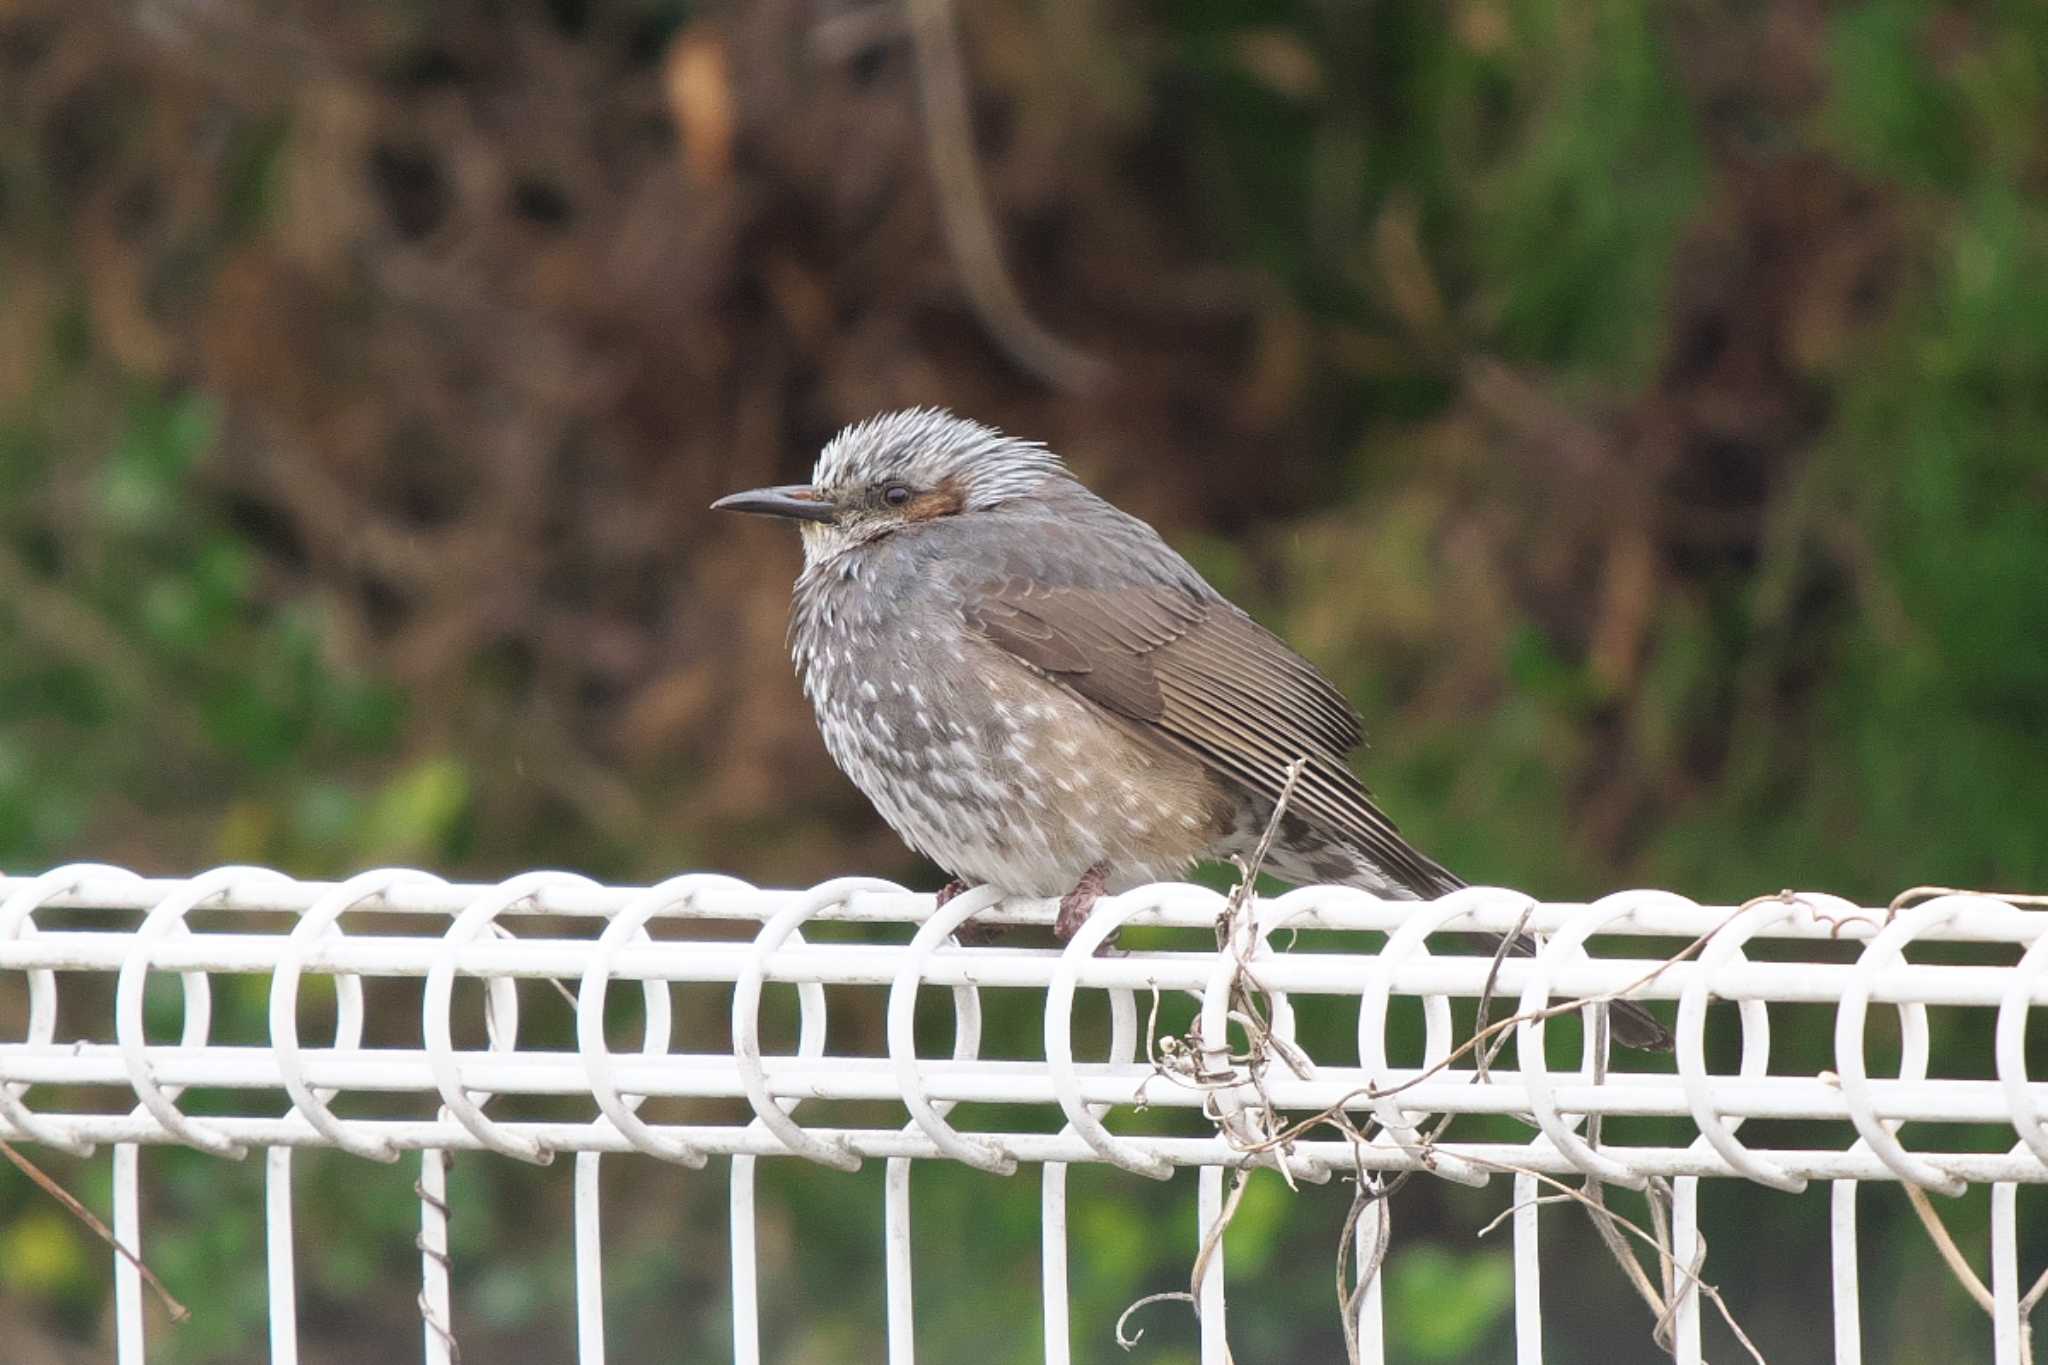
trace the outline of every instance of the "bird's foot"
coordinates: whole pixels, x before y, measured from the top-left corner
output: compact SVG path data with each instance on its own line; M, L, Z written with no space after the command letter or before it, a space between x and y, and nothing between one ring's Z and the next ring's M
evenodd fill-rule
M1088 917L1096 903L1106 891L1106 864L1097 862L1087 870L1073 889L1061 898L1053 932L1056 940L1062 944L1070 941Z
M983 946L1000 940L1006 931L1007 926L980 921L974 916L970 917L954 929L952 937L961 946ZM942 907L971 888L963 879L953 878L935 894L935 910Z

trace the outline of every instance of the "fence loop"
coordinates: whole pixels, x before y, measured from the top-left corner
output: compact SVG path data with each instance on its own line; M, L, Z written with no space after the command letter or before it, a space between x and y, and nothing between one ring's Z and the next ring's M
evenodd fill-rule
M1864 1020L1879 973L1903 960L1903 949L1914 939L1951 921L1973 898L1943 896L1899 912L1866 946L1860 956L1837 1010L1835 1041L1837 1077L1851 1118L1867 1147L1903 1180L1943 1194L1960 1195L1966 1188L1966 1182L1904 1148L1894 1135L1900 1123L1878 1118L1864 1055ZM1927 1076L1929 1045L1925 1005L1908 1001L1899 1005L1902 1045L1899 1079L1918 1082Z
M1372 1085L1371 1107L1387 1138L1446 1178L1472 1187L1482 1186L1490 1181L1489 1171L1433 1148L1426 1151L1420 1130L1422 1116L1403 1107L1398 1096L1399 1083L1389 1066L1386 1035L1394 975L1411 961L1432 956L1425 940L1451 923L1497 903L1517 913L1534 902L1520 894L1472 886L1435 902L1418 905L1392 934L1380 952L1370 959L1361 988L1358 1022L1359 1061ZM1452 1050L1450 1001L1441 995L1424 995L1425 1036L1422 1071L1439 1066Z
M1201 887L1163 885L1100 900L1063 951L1047 989L1045 1020L1045 1052L1055 1093L1073 1132L1106 1161L1128 1171L1156 1179L1171 1178L1173 1164L1116 1136L1102 1124L1099 1111L1084 1102L1073 1053L1072 1016L1079 971L1125 923L1160 912L1164 897L1176 893L1206 896L1220 907L1221 898Z
M1574 1131L1583 1116L1566 1121L1557 1106L1544 1043L1546 1021L1541 1017L1550 1000L1552 973L1564 961L1586 958L1585 943L1592 933L1635 914L1639 905L1651 903L1692 905L1682 898L1659 892L1626 892L1609 895L1573 915L1559 932L1540 948L1516 1012L1524 1017L1518 1023L1517 1053L1533 1116L1554 1147L1589 1177L1640 1190L1647 1182L1646 1177L1615 1157L1592 1146ZM1590 1080L1595 1069L1593 1011L1603 1007L1589 1004L1584 1075Z
M791 1116L798 1103L796 1096L778 1100L771 1096L761 1051L759 1011L768 957L788 941L804 944L799 925L831 906L847 904L858 891L901 893L903 888L880 879L842 878L819 885L794 905L770 918L755 938L734 991L732 1022L735 1063L757 1123L773 1133L791 1153L846 1172L860 1169L862 1159L841 1141L819 1139L807 1133ZM813 980L798 983L801 1020L798 1057L811 1059L822 1054L826 1034L827 1004L823 986Z
M100 864L82 863L61 867L29 880L0 901L0 942L34 937L37 932L33 912L54 897L70 893L88 876L99 875L137 883L140 879L127 870ZM72 1137L43 1122L22 1099L29 1087L27 1082L11 1081L0 1085L0 1114L28 1137L77 1156L90 1156L96 1145ZM33 1049L53 1045L58 1001L56 973L47 967L27 971L30 1005L24 1045Z
M1689 979L1678 1006L1675 1049L1680 1078L1702 1140L1745 1177L1788 1192L1803 1191L1807 1182L1752 1152L1735 1137L1735 1130L1742 1120L1725 1118L1716 1105L1704 1059L1704 1032L1711 987L1716 974L1731 961L1748 962L1742 946L1759 933L1802 912L1795 902L1775 897L1753 905L1716 932L1698 956L1698 969ZM1746 1080L1768 1073L1770 1032L1768 1008L1760 1000L1744 999L1737 1002L1743 1043L1738 1073Z
M197 876L152 908L136 931L117 978L115 1014L117 1038L131 1085L143 1109L185 1144L215 1155L241 1159L248 1149L207 1124L184 1115L174 1103L185 1087L160 1085L155 1078L144 1029L143 1006L153 946L165 937L191 935L183 917L203 902L231 887L267 880L285 882L284 875L259 867L227 866ZM179 1047L187 1050L205 1046L210 1032L211 994L207 974L201 970L180 973L184 997L184 1020Z
M306 910L287 938L271 977L269 1017L271 1044L286 1090L299 1114L339 1149L373 1160L395 1161L400 1153L387 1139L357 1129L335 1115L329 1104L335 1089L313 1087L305 1076L297 1026L297 995L307 951L321 939L343 937L339 917L404 885L446 889L445 880L412 869L392 868L364 872L335 887ZM363 993L360 975L339 971L333 976L336 994L335 1053L359 1049L363 1023Z
M462 910L439 941L423 990L422 1033L436 1084L447 1112L489 1150L534 1164L548 1165L554 1154L531 1137L510 1131L485 1116L482 1106L490 1094L465 1090L452 1041L452 997L461 951L478 940L503 912L549 889L596 887L590 879L568 872L538 871L518 875L484 892ZM516 1051L519 1013L516 984L509 976L485 976L485 1021L488 1050L507 1053Z
M2025 1046L2025 1030L2034 995L2048 970L2048 916L2037 912L2025 921L2035 937L2018 963L1998 1008L1995 1036L1995 1054L1999 1078L2019 1139L2044 1166L2048 1166L2048 1126L2044 1124L2028 1075ZM0 925L0 938L5 938L4 925Z
M605 1121L646 1153L692 1168L702 1168L709 1156L701 1147L659 1132L637 1116L645 1095L625 1096L618 1087L614 1059L604 1037L604 1009L617 957L625 945L653 942L645 927L649 919L675 908L691 906L700 895L711 889L746 889L746 884L733 877L684 873L636 894L613 915L593 948L577 993L577 1026L579 1051L591 1089ZM665 982L651 979L642 981L645 1016L641 1057L654 1058L667 1054L672 1032L672 1002Z
M942 1153L975 1168L1007 1176L1017 1171L1017 1160L997 1142L963 1136L944 1120L954 1101L931 1101L916 1053L914 1032L916 999L925 966L957 928L972 915L1001 901L1001 891L990 886L965 891L934 911L914 936L890 990L887 1018L888 1047L903 1098L915 1126L930 1137ZM954 1061L972 1060L979 1055L981 1017L979 992L972 985L954 986L955 1026Z

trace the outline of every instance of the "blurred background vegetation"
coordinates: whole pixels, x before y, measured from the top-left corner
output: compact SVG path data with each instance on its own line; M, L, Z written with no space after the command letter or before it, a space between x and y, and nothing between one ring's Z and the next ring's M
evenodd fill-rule
M479 878L550 865L628 881L707 867L786 885L856 870L933 883L829 765L781 652L794 540L704 510L720 492L799 476L836 427L889 406L935 402L1052 444L1099 490L1149 519L1351 692L1376 739L1365 773L1409 834L1468 877L1572 899L1637 884L1728 900L1791 885L1879 901L1916 882L2042 889L2048 861L2048 9L2038 4L1686 0L964 1L958 5L977 191L919 100L934 67L898 7L875 0L0 0L0 866L20 872L83 856L171 874L236 860L318 877L396 861ZM714 1359L725 1343L723 1178L629 1160L608 1164L614 1347L627 1359ZM770 1164L763 1210L771 1359L872 1360L880 1353L880 1181ZM456 1163L460 1330L473 1360L569 1358L568 1175L476 1159ZM301 1157L301 1285L309 1360L417 1350L409 1172ZM919 1171L919 1326L933 1359L1034 1359L1035 1183ZM150 1261L201 1315L156 1337L169 1361L260 1359L259 1170L151 1153ZM1387 1305L1401 1360L1507 1359L1507 1246L1469 1236L1505 1196L1423 1182L1399 1202ZM1820 1360L1828 1345L1824 1198L1715 1187L1704 1202L1715 1278L1772 1361ZM1239 1359L1336 1359L1329 1267L1344 1197L1255 1186L1231 1241ZM105 1254L12 1171L0 1176L0 1340L16 1362L107 1358ZM1105 1326L1127 1300L1185 1277L1194 1191L1074 1172L1080 1358L1112 1358ZM1867 1359L1917 1362L1987 1334L1890 1189L1865 1191ZM1587 1233L1557 1214L1549 1323L1559 1361L1650 1359L1649 1322ZM1088 364L1035 364L1029 327L946 223L987 210L1024 308ZM1988 1074L1988 1029L1938 1033L1948 1074ZM1193 1360L1188 1323L1162 1308L1136 1358ZM68 1185L104 1208L104 1163L55 1163ZM1984 1246L1983 1192L1949 1210L1965 1247ZM2023 1266L2048 1256L2048 1226L2023 1212ZM261 1032L261 981L222 1005ZM1820 1021L1785 1065L1827 1065Z

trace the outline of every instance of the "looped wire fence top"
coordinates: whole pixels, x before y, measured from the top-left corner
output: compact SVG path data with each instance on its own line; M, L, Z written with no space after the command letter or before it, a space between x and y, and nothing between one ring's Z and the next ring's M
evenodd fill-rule
M483 1149L532 1163L576 1153L579 1352L586 1363L603 1356L597 1198L600 1156L638 1152L689 1168L731 1158L735 1357L760 1358L752 1229L755 1159L789 1157L843 1170L885 1158L890 1359L913 1358L908 1185L920 1158L1043 1180L1046 1359L1067 1360L1065 1165L1098 1162L1158 1180L1200 1167L1202 1236L1221 1214L1227 1169L1270 1166L1301 1186L1340 1175L1418 1169L1464 1184L1530 1190L1539 1176L1672 1182L1679 1252L1695 1234L1698 1179L1729 1176L1788 1191L1833 1180L1837 1359L1856 1359L1854 1181L1904 1182L1942 1195L1992 1183L1995 1358L2017 1362L2021 1332L2012 1185L2048 1181L2048 1083L2026 1073L2031 1009L2048 1001L2048 915L1983 895L1951 893L1893 913L1810 893L1711 907L1662 891L1616 893L1590 905L1536 904L1517 892L1473 887L1433 904L1384 903L1356 889L1312 887L1256 902L1221 935L1225 896L1195 885L1162 884L1107 898L1065 948L1034 927L988 941L991 928L1050 925L1055 906L971 891L934 914L932 897L866 878L783 892L709 874L621 889L554 872L471 886L400 868L319 884L247 867L170 880L84 865L0 881L0 991L27 999L25 1034L0 1040L0 1139L79 1152L116 1144L115 1237L139 1251L138 1147L177 1143L227 1160L271 1148L272 1359L293 1360L289 1149L324 1146L381 1161L421 1153L424 1349L429 1361L452 1360L442 1152ZM1675 1025L1675 1057L1598 1056L1599 1030L1540 1016L1546 1004L1628 991ZM1971 1076L1930 1075L1931 1038L1973 1010L1989 1023L1996 1050ZM1534 1208L1515 1216L1519 1360L1540 1360ZM1798 1074L1773 1061L1774 1020L1795 1010L1808 1038L1832 1010L1832 1068ZM1201 1268L1203 1357L1224 1360L1224 1243ZM224 973L268 979L267 1014L224 1020L209 986ZM116 1257L121 1359L143 1359L142 1306L130 1258ZM1480 996L1515 1036L1481 1077L1463 1043ZM1036 1019L1026 1056L984 1057L985 1015L998 1007ZM1542 951L1495 961L1468 932L1509 933L1524 916ZM1698 1358L1698 1295L1680 1290L1672 1320L1676 1358ZM146 1037L144 994L159 988L180 1005L178 1036ZM1330 1110L1372 1134L1364 1144L1287 1126ZM1916 1141L1914 1125L1982 1125L1973 1150ZM1379 1359L1378 1296L1357 1299L1362 1358ZM1601 1121L1614 1115L1660 1119L1618 1142ZM1386 1234L1383 1219L1359 1224L1361 1251ZM855 1034L849 1013L886 1022ZM369 1009L382 1042L363 1043Z

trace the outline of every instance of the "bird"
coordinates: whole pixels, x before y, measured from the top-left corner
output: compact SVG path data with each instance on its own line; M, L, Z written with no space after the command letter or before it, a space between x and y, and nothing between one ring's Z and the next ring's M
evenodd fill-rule
M809 481L722 496L712 509L787 519L800 526L804 561L793 593L788 647L830 755L901 839L952 875L941 900L975 885L1060 901L1054 934L1068 941L1101 896L1184 875L1196 862L1249 856L1266 830L1299 763L1262 869L1291 884L1347 884L1396 901L1437 898L1466 884L1402 837L1346 762L1363 741L1361 718L1343 693L1309 662L1223 596L1148 524L1088 490L1048 447L933 407L888 412L844 428L821 449ZM1668 1049L1671 1034L1637 1002L1617 1001L1610 1015L1615 1039L1636 1048ZM1526 956L1535 945L1522 937L1510 949Z

